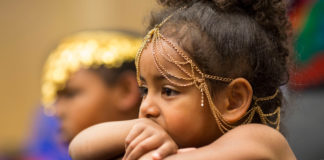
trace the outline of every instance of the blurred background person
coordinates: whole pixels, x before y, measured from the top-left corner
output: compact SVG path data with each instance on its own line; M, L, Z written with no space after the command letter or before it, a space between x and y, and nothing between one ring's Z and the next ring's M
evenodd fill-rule
M103 122L125 120L137 118L140 101L140 96L137 84L134 60L137 51L141 43L141 39L129 33L114 31L84 31L65 38L49 56L45 64L42 83L42 101L45 108L45 112L40 112L36 120L36 125L33 136L26 147L24 158L29 159L57 160L62 159L69 159L67 151L67 146L74 136L84 129L92 125ZM55 121L55 117L48 117L42 113L58 116L59 121Z
M40 112L39 110L41 95L41 83L42 69L49 52L53 50L61 39L67 36L77 32L86 30L111 29L125 30L137 33L144 33L145 26L143 23L143 17L149 15L149 11L153 8L157 6L155 1L149 0L99 0L95 1L89 0L71 0L67 1L63 0L51 1L33 0L27 1L14 0L10 1L0 1L0 23L1 21L0 33L0 73L0 158L19 159L20 152L25 145L26 139L30 138L30 130L34 129L35 119ZM47 136L45 130L39 136ZM56 123L56 121L51 122Z

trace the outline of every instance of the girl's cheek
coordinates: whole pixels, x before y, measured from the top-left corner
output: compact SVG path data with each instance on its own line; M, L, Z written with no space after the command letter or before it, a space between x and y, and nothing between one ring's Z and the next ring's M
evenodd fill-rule
M184 134L186 130L190 129L190 125L192 125L192 124L191 120L195 118L189 115L186 111L174 110L172 111L167 111L169 112L165 115L164 116L166 124L166 128L170 134L171 133L173 135L183 135L183 132Z

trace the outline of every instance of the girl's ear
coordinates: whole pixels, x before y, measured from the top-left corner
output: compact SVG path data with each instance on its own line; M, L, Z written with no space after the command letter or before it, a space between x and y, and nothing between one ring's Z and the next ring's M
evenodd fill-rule
M134 73L127 72L122 74L119 81L116 85L114 90L118 92L118 94L115 100L118 102L117 105L117 109L123 112L128 112L137 109L137 105L139 101L140 97L140 95L137 82Z
M242 78L236 78L226 87L222 93L224 94L222 95L218 95L222 97L220 98L222 99L218 98L218 105L216 105L221 113L225 121L229 123L235 123L239 121L245 114L249 108L252 100L253 92L252 88L250 84L246 79ZM217 104L217 99L216 102Z

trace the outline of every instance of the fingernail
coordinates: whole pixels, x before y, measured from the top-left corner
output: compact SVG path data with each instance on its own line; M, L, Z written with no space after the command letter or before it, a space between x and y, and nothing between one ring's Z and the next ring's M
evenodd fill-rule
M160 154L156 152L152 154L152 157L156 160L158 160L162 159Z

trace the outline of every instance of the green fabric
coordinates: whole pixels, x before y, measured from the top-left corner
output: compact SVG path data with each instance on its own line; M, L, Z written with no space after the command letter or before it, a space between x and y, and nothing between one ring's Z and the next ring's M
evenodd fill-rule
M324 0L318 0L314 5L311 10L307 19L305 22L305 25L303 29L297 38L297 40L295 44L295 48L297 52L297 61L303 64L305 64L308 62L316 55L324 52Z

